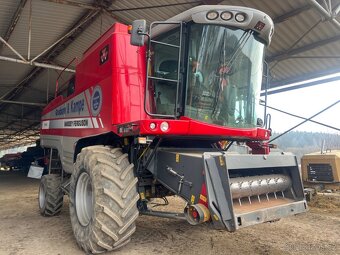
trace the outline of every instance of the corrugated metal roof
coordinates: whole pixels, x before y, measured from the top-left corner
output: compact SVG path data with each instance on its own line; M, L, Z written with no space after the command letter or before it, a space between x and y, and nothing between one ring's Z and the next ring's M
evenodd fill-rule
M15 84L25 78L27 71L31 69L31 67L29 66L25 66L21 64L9 62L2 62L2 64L0 70L0 85L4 85L6 86ZM0 94L1 96L4 94Z
M75 57L79 60L81 59L82 55L90 45L94 42L106 31L110 28L115 21L113 17L109 16L106 12L98 16L92 24L73 42L56 58L56 62L66 65Z
M340 31L320 14L315 8L308 4L309 0L289 0L285 1L275 0L226 0L219 3L251 7L264 11L276 21L275 28L275 33L271 44L267 51L267 58L270 62L272 81L272 85L280 85L291 81L302 80L325 73L340 71ZM146 19L148 23L158 20L165 20L179 13L198 5L204 1L194 0L152 0L148 1L132 0L113 1L113 5L96 15L94 0L79 0L75 2L85 4L85 7L73 6L59 3L55 0L32 0L32 26L31 59L64 35L86 14L94 16L80 30L61 44L51 58L50 64L66 65L75 57L80 59L84 51L117 20L127 24L136 19ZM31 66L8 62L0 61L0 99L11 90L11 100L43 103L54 94L55 82L58 72L54 70L42 70ZM0 128L5 132L17 133L23 136L29 134L21 129L32 126L32 121L38 118L41 109L17 105L0 105ZM9 42L22 56L27 57L28 41L29 1L27 1L12 33L9 38ZM0 35L4 36L9 27L15 13L20 5L20 1L1 0L0 7ZM18 58L15 54L6 47L0 45L0 56ZM283 20L282 15L291 14L302 8L302 11ZM333 8L340 5L340 0L331 0ZM13 90L26 76L27 82ZM27 121L11 121L10 118L17 119L23 117ZM0 145L5 143L0 131ZM330 42L318 45L318 43L328 39ZM296 54L288 55L292 51ZM38 60L43 61L44 56ZM322 5L325 1L319 1ZM340 20L339 15L336 20ZM312 47L315 43L316 47Z
M148 1L128 0L116 1L112 7L114 11L112 13L117 16L118 20L126 21L130 22L136 19L146 19L147 22L150 23L157 20L165 20L195 6L199 5L202 1L186 1L174 0L170 1L164 0L152 0ZM132 9L144 7L160 6L165 4L165 7L149 8L138 10L118 11L123 9L125 10L132 8ZM172 4L178 4L181 3L187 3L182 5L166 6Z
M13 14L14 13L15 13L18 3L16 1L8 0L3 0L1 1L0 16L0 34L1 36L5 34L8 28L12 18Z
M79 19L84 12L82 8L70 6L66 7L60 4L41 1L39 0L33 0L32 3L31 48L31 59L40 53L45 49L56 41L70 29L75 20ZM23 10L20 18L9 40L9 44L13 47L26 58L28 53L29 23L29 11L30 7L27 3ZM9 55L13 55L11 51L7 47L3 50L2 54L6 56Z

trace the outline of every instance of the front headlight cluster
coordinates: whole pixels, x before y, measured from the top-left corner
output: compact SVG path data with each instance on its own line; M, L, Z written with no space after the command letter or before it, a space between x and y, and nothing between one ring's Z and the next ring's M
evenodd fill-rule
M159 127L162 132L167 132L169 130L170 126L168 122L164 121L160 123ZM158 128L157 124L155 122L151 122L149 125L149 128L154 131L158 131L156 129Z
M235 20L240 23L245 21L247 17L248 16L244 13L240 12L235 14L232 12L228 11L224 11L220 13L216 11L210 11L206 14L206 18L209 20L215 20L220 17L222 20L227 21L228 21L234 18L235 15Z

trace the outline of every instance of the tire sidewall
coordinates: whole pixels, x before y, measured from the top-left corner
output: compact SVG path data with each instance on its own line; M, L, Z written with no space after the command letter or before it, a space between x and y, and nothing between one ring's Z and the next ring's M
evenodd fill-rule
M47 194L45 181L47 180L43 177L42 177L39 188L38 203L39 209L41 214L44 214L46 207L46 198ZM40 205L41 205L40 199L41 201L41 195L40 197L41 191L43 188L44 198L43 204L42 208Z
M92 192L93 193L94 193L93 176L91 176L91 172L93 172L86 169L81 169L78 173L78 174L75 185L74 190L74 204L75 212L77 216L78 222L81 226L85 228L91 224L92 224L94 216L95 202L95 198L94 194L92 194L92 214L91 218L89 222L86 226L83 226L80 222L78 218L76 203L76 192L77 186L79 182L79 179L82 173L87 173L90 179Z
M84 162L83 158L81 162L76 162L74 169L74 172L72 173L70 187L70 210L71 220L72 226L74 233L79 233L78 236L81 239L78 241L87 240L88 240L89 236L91 233L92 226L93 224L93 220L95 217L95 200L94 191L95 193L93 182L94 184L93 177L93 171L94 170L90 171L89 167L85 166ZM93 192L92 199L92 216L88 225L84 226L81 224L78 218L76 204L76 190L78 182L80 175L84 172L88 174L90 178L92 191Z

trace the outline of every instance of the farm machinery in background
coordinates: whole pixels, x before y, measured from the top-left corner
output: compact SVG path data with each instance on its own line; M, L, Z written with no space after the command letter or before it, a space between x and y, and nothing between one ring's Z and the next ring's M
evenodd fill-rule
M21 153L8 153L10 154L5 154L4 156L0 158L0 165L2 170L10 170L8 171L16 170L18 169L20 158L21 160Z
M40 140L37 140L35 146L27 147L26 151L22 152L14 153L10 154L6 154L0 159L1 167L2 168L10 170L18 170L23 171L24 174L27 174L31 165L34 164L34 165L44 167L46 164L46 160L45 153L44 149L40 146Z
M240 228L305 212L307 208L296 157L288 153L270 153L269 139L271 134L267 116L259 114L259 101L263 72L264 50L270 43L274 29L272 19L263 12L245 7L216 5L205 5L190 9L166 21L153 22L147 32L145 20L134 21L131 27L117 22L89 48L76 68L76 72L65 88L57 91L55 99L49 103L42 113L41 136L41 146L49 150L49 174L42 177L39 192L39 206L42 216L52 216L60 213L64 194L68 194L72 228L79 246L87 253L99 253L116 249L128 243L136 228L135 222L140 214L176 218L186 218L189 223L194 225L206 222L219 229L234 231ZM155 211L148 206L150 199L166 197L177 194L187 202L183 214Z
M331 191L340 192L340 150L321 150L321 152L317 152L304 155L301 159L301 167L303 183L307 199L311 200L312 196L318 192Z

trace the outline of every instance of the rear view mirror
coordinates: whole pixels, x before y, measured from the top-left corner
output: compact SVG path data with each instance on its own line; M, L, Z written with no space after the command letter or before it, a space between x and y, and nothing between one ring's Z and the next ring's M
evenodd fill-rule
M130 44L136 46L143 46L144 44L144 37L146 34L146 21L144 20L134 20L132 24L131 35Z

